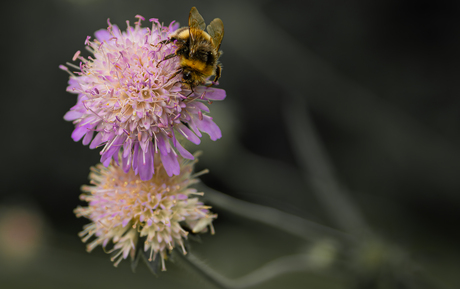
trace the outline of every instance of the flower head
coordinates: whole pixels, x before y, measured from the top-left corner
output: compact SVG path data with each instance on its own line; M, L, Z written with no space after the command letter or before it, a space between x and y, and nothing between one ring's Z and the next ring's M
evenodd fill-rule
M139 238L144 237L143 250L149 253L150 259L155 259L158 254L161 259L163 271L165 268L164 261L167 256L168 251L179 245L185 254L184 241L187 237L188 233L183 226L195 233L206 232L209 226L213 234L212 222L215 217L203 203L199 201L196 195L204 195L188 187L198 181L192 173L194 162L179 157L181 168L179 176L168 177L162 163L155 157L155 167L157 171L153 178L147 181L142 181L132 170L126 173L120 167L113 163L107 167L100 164L92 168L90 175L92 186L83 186L81 199L89 203L88 207L79 207L75 209L76 217L86 217L93 222L86 225L80 235L85 242L92 237L96 238L87 245L87 250L92 251L96 246L101 245L105 248L111 240L114 244L113 248L108 253L115 252L112 262L116 259L114 265L117 266L122 259L135 256Z
M143 17L137 16L138 20L133 27L129 25L124 33L115 25L109 24L107 30L100 30L95 33L96 39L91 42L89 36L85 43L87 49L95 56L86 58L80 56L79 50L72 60L80 60L79 66L67 64L78 71L72 73L67 66L60 66L71 75L67 91L78 94L78 102L63 118L76 124L72 136L75 141L83 140L83 144L93 148L104 146L101 152L101 161L106 167L113 157L118 164L119 153L121 149L122 167L126 173L132 168L135 174L139 174L142 180L149 180L154 173L154 157L160 157L168 176L179 175L180 169L178 155L190 159L194 158L181 144L183 137L196 144L200 143L201 132L206 132L213 141L221 137L221 130L206 113L210 111L204 103L225 99L225 90L201 86L194 88L193 92L181 83L182 74L178 73L180 66L178 56L162 61L167 56L175 53L175 44L162 44L158 42L166 39L169 34L177 29L177 25L162 26L157 19L151 19L152 28L141 28Z

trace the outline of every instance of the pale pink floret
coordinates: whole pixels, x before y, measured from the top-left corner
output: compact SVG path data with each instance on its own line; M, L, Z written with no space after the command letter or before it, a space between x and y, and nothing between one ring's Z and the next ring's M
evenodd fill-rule
M86 193L81 195L81 199L89 203L87 207L79 207L74 211L78 217L86 217L91 221L80 234L84 242L94 238L86 247L89 252L99 245L105 247L113 242L113 248L107 252L115 254L112 259L116 267L121 260L134 255L135 251L141 249L148 253L151 260L159 256L164 270L164 261L169 251L176 247L182 248L185 255L184 241L187 237L188 233L184 228L196 233L205 232L210 228L213 233L212 220L217 217L210 212L208 207L198 200L197 195L203 195L189 186L197 182L192 173L194 162L179 157L180 167L180 175L168 177L159 159L155 160L156 173L149 181L143 181L131 170L126 174L117 164L112 164L107 167L100 164L93 168L90 177L93 186L85 186L81 189ZM137 242L140 237L145 237L145 241L141 244Z
M109 24L108 30L100 30L95 33L96 39L91 42L89 36L85 42L87 49L95 56L83 58L78 51L73 58L80 60L79 66L68 64L70 68L79 70L71 73L67 67L60 67L71 74L67 91L78 94L78 102L63 118L76 124L72 136L75 141L83 140L83 144L94 148L102 146L101 161L106 167L113 158L118 163L119 151L122 150L121 165L126 173L131 168L144 180L151 179L154 173L154 157L160 157L169 176L180 174L178 154L185 158L194 159L181 143L184 137L195 144L200 144L201 131L207 133L213 141L221 138L221 130L206 113L210 111L205 103L225 99L225 90L207 87L196 87L193 93L181 83L181 73L174 76L180 67L178 56L164 61L157 67L158 63L166 56L175 52L174 44L157 44L178 28L172 23L168 26L161 26L156 19L152 19L153 24L151 28L141 28L142 16L136 16L139 18L134 27L128 26L127 32L123 32L115 25Z

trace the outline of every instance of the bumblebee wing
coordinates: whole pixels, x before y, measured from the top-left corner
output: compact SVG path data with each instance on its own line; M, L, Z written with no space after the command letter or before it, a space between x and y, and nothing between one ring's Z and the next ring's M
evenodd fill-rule
M218 18L216 18L207 26L207 30L212 39L214 44L217 48L217 50L219 50L224 34L224 28L222 20Z
M189 27L192 28L198 28L202 30L204 30L206 26L205 22L202 16L201 16L196 8L197 7L192 7L190 11L189 18Z

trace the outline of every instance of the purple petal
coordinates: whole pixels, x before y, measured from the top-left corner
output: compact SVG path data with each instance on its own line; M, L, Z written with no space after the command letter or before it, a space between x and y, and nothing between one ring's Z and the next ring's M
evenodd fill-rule
M198 137L202 137L202 135L196 124L197 120L198 121L200 120L197 118L195 118L188 122L188 124L189 126Z
M172 146L175 147L177 142L177 141L174 130L169 131L171 132L172 136Z
M172 177L172 175L179 175L180 171L180 166L176 156L172 151L171 153L167 154L160 154L162 162L168 176Z
M115 137L115 133L112 131L110 131L102 135L102 140L103 142L107 142L114 138Z
M195 92L200 95L204 93L205 91L204 99L215 100L221 100L225 99L226 95L226 94L225 90L216 88L212 88L200 86L195 89Z
M110 145L110 146L103 154L102 152L101 162L104 163L105 163L107 159L111 159L113 155L119 151L124 140L123 137L117 136Z
M101 161L105 167L108 167L111 161L111 158L106 159L104 162Z
M144 151L147 151L148 149L148 145L150 141L145 141L143 137L140 142L141 149ZM143 134L143 136L145 135L147 134Z
M67 91L74 93L76 93L72 90L74 89L80 89L80 85L79 81L75 78L70 77L68 82L69 86L68 85Z
M110 33L106 30L108 29L103 29L96 31L94 34L97 39L101 42L108 40L112 37Z
M89 130L86 134L84 138L83 139L83 145L87 145L91 142L94 132L94 130Z
M203 120L199 121L201 120L196 121L196 123L199 129L204 132L208 134L213 141L214 141L222 137L221 131L219 127L212 121L211 117L207 116L203 116Z
M132 153L130 149L129 151L126 155L126 153L123 153L122 158L122 167L124 172L127 173L128 173L131 167L132 161Z
M76 142L80 140L80 139L89 131L87 130L92 128L90 124L83 126L76 126L75 130L73 131L71 135L72 139Z
M80 112L75 110L71 110L69 111L64 115L64 119L67 121L72 121L79 118L84 114Z
M164 139L160 134L156 139L158 148L161 154L166 154L170 153L171 149L169 142L169 140L164 140Z
M139 175L141 179L141 180L146 181L151 179L154 173L154 160L153 147L152 142L149 142L148 149L146 152L139 153L138 165L139 171Z
M123 147L123 156L127 156L128 154L131 155L132 151L133 140L130 138L129 138L124 142Z
M194 102L193 105L197 108L204 111L209 112L209 109L204 103L200 102Z
M134 146L134 153L132 159L132 166L135 173L136 175L138 171L138 160L139 148L139 144L137 141Z
M178 29L179 28L179 24L178 22L172 21L169 26L169 32L172 32Z
M189 159L194 159L194 156L184 148L182 146L178 141L176 144L177 151L178 150L182 157Z
M117 153L116 152L113 156L113 160L114 160L117 166L119 166L119 154Z
M102 133L98 133L91 143L89 147L91 149L97 148L102 142Z
M198 144L196 145L200 144L200 139L188 128L184 125L179 125L178 128L179 132L183 135L190 141L193 143Z

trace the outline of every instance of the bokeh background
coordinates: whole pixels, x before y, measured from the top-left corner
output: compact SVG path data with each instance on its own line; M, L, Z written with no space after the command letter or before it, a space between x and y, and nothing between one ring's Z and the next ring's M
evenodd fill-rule
M225 26L222 61L224 68L219 87L227 90L227 100L211 104L211 113L224 135L217 143L205 138L199 149L204 151L197 169L210 168L210 173L201 178L206 185L240 199L275 208L342 231L313 185L324 166L377 237L398 248L419 266L414 278L423 277L417 288L460 288L460 237L459 233L460 209L460 57L460 3L456 1L377 0L373 1L294 1L255 1L44 0L40 1L10 1L2 4L1 126L0 253L0 288L133 288L137 286L161 288L214 288L177 264L168 264L168 271L155 278L142 266L133 274L127 260L115 269L101 247L88 254L77 235L87 220L74 218L73 209L79 204L80 185L87 183L88 169L99 161L99 153L69 138L74 126L62 117L76 101L76 96L65 91L69 76L57 67L70 60L77 50L83 50L86 36L106 27L107 18L124 29L126 20L135 21L136 14L168 23L175 20L186 26L190 8L195 5L208 23L215 17L221 18ZM203 242L193 246L193 251L217 271L230 278L242 276L268 262L284 255L308 252L312 244L266 225L245 219L217 206L216 236L203 236ZM403 285L382 285L385 281L365 282L360 279L362 269L346 265L337 265L336 271L308 270L287 274L250 288L361 288L413 288ZM345 256L353 254L347 247L341 249ZM305 135L307 142L299 142L299 135ZM345 257L340 262L351 262Z

